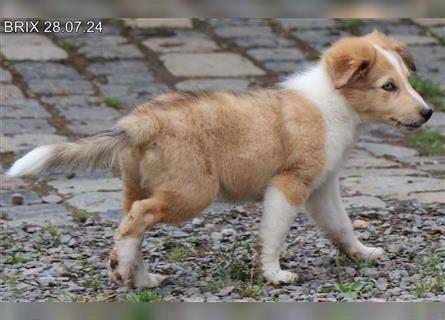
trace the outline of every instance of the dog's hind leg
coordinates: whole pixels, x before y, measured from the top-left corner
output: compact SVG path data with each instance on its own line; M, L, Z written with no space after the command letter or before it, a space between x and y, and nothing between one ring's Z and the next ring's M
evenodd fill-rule
M151 197L147 199L134 201L129 212L125 214L115 234L115 244L110 259L110 277L113 282L120 285L124 284L130 287L155 287L161 285L167 276L156 275L146 272L144 268L143 263L141 247L145 230L159 223L163 223L174 224L186 221L200 213L215 198L218 191L218 186L215 179L211 177L206 178L202 177L199 181L203 183L194 187L186 185L181 187L177 181L166 183L159 187L159 191L153 191ZM173 190L173 186L177 191L165 191L167 190Z
M109 267L109 273L111 281L119 285L125 284L129 287L154 287L160 285L165 277L158 275L151 274L145 271L142 256L142 246L143 236L146 229L152 227L162 220L166 206L161 199L155 197L149 199L141 200L137 200L132 203L131 208L124 216L114 236L115 244L110 256Z
M306 202L306 208L311 217L313 218L318 226L326 235L330 239L350 256L366 260L377 260L384 252L382 248L367 247L358 240L354 233L352 225L348 216L344 208L340 194L340 190L338 177L332 177L325 182L319 189L313 191Z

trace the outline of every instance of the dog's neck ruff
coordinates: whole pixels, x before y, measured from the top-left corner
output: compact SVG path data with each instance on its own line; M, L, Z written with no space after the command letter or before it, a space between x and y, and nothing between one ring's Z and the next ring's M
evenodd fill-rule
M338 115L342 115L347 118L347 122L356 127L361 124L361 120L359 116L348 104L345 98L339 94L335 88L322 63L319 63L303 73L291 75L288 79L281 83L281 87L290 90L296 90L303 93L305 97L309 99L320 108L320 110L324 113L330 112Z
M345 98L338 93L335 89L330 78L324 68L323 64L320 63L303 73L294 75L289 78L281 84L281 88L289 90L295 90L301 93L315 104L319 108L326 123L326 151L327 157L324 171L319 180L324 180L324 178L332 174L336 174L341 168L348 153L352 148L358 135L359 128L362 122L359 116L348 104Z

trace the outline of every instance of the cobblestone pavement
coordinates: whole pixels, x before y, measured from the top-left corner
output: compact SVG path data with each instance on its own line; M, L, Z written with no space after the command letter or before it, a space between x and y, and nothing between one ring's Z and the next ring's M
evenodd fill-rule
M58 171L35 178L12 179L2 176L1 186L0 245L0 300L49 300L82 301L110 300L145 301L157 300L216 301L259 300L272 301L323 301L351 299L386 300L445 299L444 261L445 253L445 156L429 156L425 146L417 146L401 132L383 125L372 125L364 131L342 174L342 191L346 205L360 238L370 245L383 246L387 253L377 265L370 265L338 256L335 249L304 216L298 217L287 240L288 247L283 258L283 267L295 270L303 277L297 284L278 286L264 283L257 273L256 233L261 203L228 204L214 203L202 216L178 227L158 226L147 233L144 249L147 268L172 276L172 284L156 290L130 291L109 286L106 274L106 259L112 243L112 235L120 216L121 182L117 174L100 171L90 174ZM301 70L335 39L344 35L365 33L377 28L408 43L417 62L419 76L445 89L445 20L389 20L377 21L269 19L157 20L103 20L103 32L99 34L42 33L1 35L1 171L6 170L14 160L35 146L74 139L108 127L138 104L168 90L221 89L241 90L271 85L289 73ZM428 129L439 133L434 150L440 154L445 134L444 96L430 99L436 110Z

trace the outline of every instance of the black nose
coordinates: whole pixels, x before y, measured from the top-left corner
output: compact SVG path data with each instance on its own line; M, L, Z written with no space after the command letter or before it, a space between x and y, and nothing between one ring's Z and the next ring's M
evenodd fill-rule
M428 121L431 116L432 116L433 112L434 111L430 108L424 108L423 110L422 108L421 114L425 120L426 121Z

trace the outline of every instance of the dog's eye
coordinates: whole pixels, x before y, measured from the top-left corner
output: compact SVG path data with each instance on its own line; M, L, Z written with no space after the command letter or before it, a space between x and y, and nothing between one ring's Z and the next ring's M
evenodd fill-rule
M382 88L383 89L386 91L394 91L396 90L396 86L392 83L387 83L383 85Z

